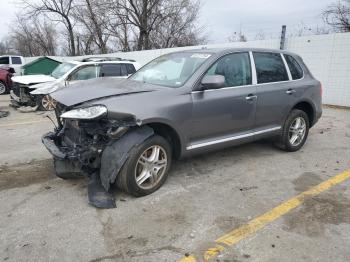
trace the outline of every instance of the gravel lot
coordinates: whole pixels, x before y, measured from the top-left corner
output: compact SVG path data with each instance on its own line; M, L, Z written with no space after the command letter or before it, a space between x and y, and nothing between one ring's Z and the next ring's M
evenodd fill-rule
M116 191L117 208L110 210L97 210L87 204L86 180L65 181L54 177L50 156L39 141L42 134L52 129L52 124L43 113L20 113L8 107L8 96L0 96L0 110L10 110L10 116L0 119L0 261L178 261L187 253L195 254L199 259L207 248L212 246L215 239L273 208L284 201L341 172L350 168L350 110L325 108L323 117L311 131L307 143L299 152L287 153L280 151L266 141L246 145L175 162L168 180L160 190L147 197L135 198ZM350 261L350 181L346 181L308 200L302 205L220 254L214 261Z

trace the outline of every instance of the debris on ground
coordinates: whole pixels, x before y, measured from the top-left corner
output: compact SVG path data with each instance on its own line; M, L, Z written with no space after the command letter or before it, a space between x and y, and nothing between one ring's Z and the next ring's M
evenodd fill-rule
M32 106L23 106L18 108L17 109L17 110L23 113L26 113L33 112L37 111L38 107L39 106L30 107Z
M254 189L255 189L259 188L256 186L252 186L250 187L243 187L238 190L242 191L246 191Z
M7 117L9 115L9 111L0 111L0 118L5 117Z

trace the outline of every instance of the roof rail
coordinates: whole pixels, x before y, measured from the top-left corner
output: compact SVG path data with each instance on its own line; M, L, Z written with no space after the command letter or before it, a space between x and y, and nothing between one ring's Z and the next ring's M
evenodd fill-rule
M81 60L81 62L95 62L112 61L123 61L136 62L135 60L129 59L124 59L117 57L86 57Z

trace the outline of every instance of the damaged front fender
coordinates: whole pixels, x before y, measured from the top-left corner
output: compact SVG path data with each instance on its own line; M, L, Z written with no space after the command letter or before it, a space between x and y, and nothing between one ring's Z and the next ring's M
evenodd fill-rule
M102 154L101 160L101 164L100 175L101 182L106 191L108 191L110 187L110 184L114 183L119 172L129 156L130 150L140 144L145 140L154 134L154 130L148 126L143 126L138 128L132 128L127 132L119 139L114 141L108 145L107 145Z

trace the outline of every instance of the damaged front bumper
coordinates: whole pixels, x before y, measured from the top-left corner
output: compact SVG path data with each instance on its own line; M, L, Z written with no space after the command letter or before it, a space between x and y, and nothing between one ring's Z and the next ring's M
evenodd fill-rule
M67 154L64 152L56 145L55 140L56 134L52 132L49 132L42 137L42 142L47 149L54 157L62 160L66 158Z
M53 156L56 176L66 179L86 176L89 180L88 193L89 199L89 203L96 207L103 208L111 208L116 206L111 205L112 201L112 197L109 191L110 185L114 183L121 168L128 158L131 149L139 144L150 136L154 134L153 129L147 126L137 127L136 121L125 121L102 119L89 121L79 120L72 120L66 119L61 121L58 116L59 126L55 132L49 132L42 137L42 142L47 149Z
M100 179L99 170L96 166L92 166L86 165L86 163L79 160L80 158L78 151L60 144L60 138L57 133L49 132L42 137L42 142L47 149L52 155L54 160L54 168L56 176L65 179L69 179L78 178L86 176L89 180L88 185L88 202L93 206L99 208L115 208L116 206L115 200L112 194L110 193L103 187Z
M12 86L12 90L10 90L10 98L11 103L14 107L27 106L36 106L36 101L35 96L30 94L30 90L31 91L29 86L14 82Z

